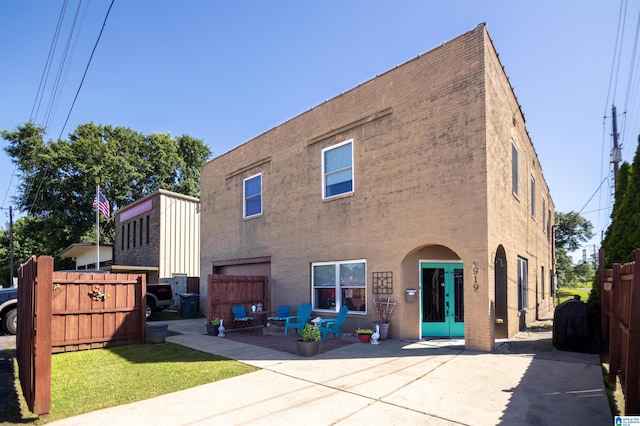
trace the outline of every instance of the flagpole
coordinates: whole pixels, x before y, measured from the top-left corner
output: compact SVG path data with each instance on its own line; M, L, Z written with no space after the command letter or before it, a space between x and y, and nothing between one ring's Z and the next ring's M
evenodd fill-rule
M100 270L99 265L99 255L100 251L99 244L99 216L100 210L99 206L100 200L100 187L98 184L96 187L96 194L95 199L97 200L96 211L96 271Z

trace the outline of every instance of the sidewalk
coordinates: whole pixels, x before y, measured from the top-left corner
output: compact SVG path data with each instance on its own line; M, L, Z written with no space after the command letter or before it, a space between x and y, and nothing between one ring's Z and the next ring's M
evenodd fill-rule
M169 322L170 330L181 334L168 337L168 341L241 361L262 368L256 372L139 402L97 411L51 423L55 425L116 424L171 425L238 425L258 423L262 425L302 424L311 425L499 425L611 425L613 421L604 389L598 355L556 351L551 344L551 332L522 333L516 338L500 343L493 353L465 351L461 340L436 340L417 342L387 340L376 346L356 343L307 359L295 355L205 335L203 319Z

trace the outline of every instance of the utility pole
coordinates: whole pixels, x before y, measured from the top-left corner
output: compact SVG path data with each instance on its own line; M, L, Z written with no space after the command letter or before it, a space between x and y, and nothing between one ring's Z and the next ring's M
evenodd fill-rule
M618 142L617 122L616 109L615 105L612 105L612 118L613 140L613 148L611 157L611 161L614 165L614 192L617 186L617 179L619 164L621 162L622 158L621 148L619 147Z

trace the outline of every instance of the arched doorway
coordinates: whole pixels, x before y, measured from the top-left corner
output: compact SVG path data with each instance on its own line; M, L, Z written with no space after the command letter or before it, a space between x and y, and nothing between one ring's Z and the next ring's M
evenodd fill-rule
M464 336L464 295L463 262L460 256L452 249L446 246L438 244L426 244L409 251L402 261L402 280L408 287L419 288L418 297L406 305L407 309L411 309L411 323L417 328L413 329L423 337L430 336Z
M495 298L495 338L508 338L508 329L507 288L507 266L506 253L503 246L501 245L497 248L494 262Z
M422 336L464 337L464 273L463 264L459 262L437 262L425 261L420 263L422 315Z

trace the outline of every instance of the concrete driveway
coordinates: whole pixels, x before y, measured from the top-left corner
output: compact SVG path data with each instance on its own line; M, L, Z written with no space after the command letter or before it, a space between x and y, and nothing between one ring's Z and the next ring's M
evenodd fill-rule
M613 421L604 388L598 355L556 351L551 344L551 332L523 333L516 338L500 343L493 353L466 351L461 340L437 340L414 342L387 340L378 346L356 343L311 358L307 358L211 336L204 335L203 319L169 322L171 330L180 334L167 338L171 342L238 360L262 368L256 372L139 402L98 411L51 423L55 425L115 424L184 425L304 424L309 425L546 425L611 425Z

